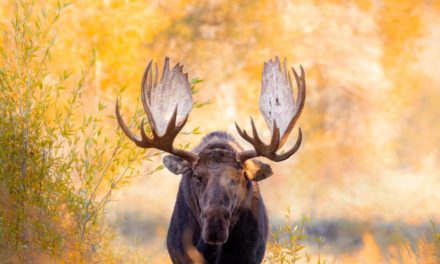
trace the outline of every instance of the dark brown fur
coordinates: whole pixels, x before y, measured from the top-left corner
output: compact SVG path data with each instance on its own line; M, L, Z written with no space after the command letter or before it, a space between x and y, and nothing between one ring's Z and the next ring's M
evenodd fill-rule
M141 86L142 103L150 124L152 136L147 136L143 121L140 126L140 137L132 132L122 118L117 101L115 107L116 118L122 130L139 148L154 148L172 154L164 157L163 164L172 172L182 177L168 233L167 245L173 263L259 263L263 260L268 231L268 223L266 211L256 182L272 175L270 166L254 159L258 157L264 157L275 162L280 162L289 158L301 148L302 134L299 128L296 143L288 150L282 153L276 153L283 146L301 113L305 102L305 75L302 66L300 75L292 68L299 92L295 101L290 75L286 70L286 60L282 69L278 57L264 64L259 108L272 133L270 144L264 143L259 136L254 122L251 117L252 136L236 124L237 130L241 137L252 145L252 149L244 151L231 136L222 132L214 132L206 136L201 143L192 151L173 147L174 140L187 122L189 113L193 105L191 86L187 74L183 74L183 65L177 64L170 70L167 57L159 84L157 65L150 62L145 70ZM171 111L175 108L167 123L164 119Z
M199 261L203 258L206 263L261 263L264 255L268 232L268 220L264 204L257 183L251 180L255 178L255 174L265 175L261 178L269 177L272 172L268 165L258 161L247 161L244 165L237 161L237 152L242 150L231 135L221 132L213 132L205 137L200 145L193 150L199 153L200 159L196 165L190 166L188 162L176 156L169 155L164 158L164 163L169 170L176 174L183 174L181 180L167 236L167 247L173 263L191 263Z

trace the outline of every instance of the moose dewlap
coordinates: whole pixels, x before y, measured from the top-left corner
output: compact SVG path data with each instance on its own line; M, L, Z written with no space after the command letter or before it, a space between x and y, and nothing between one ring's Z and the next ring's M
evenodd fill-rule
M268 218L257 182L272 175L272 170L269 165L255 159L261 156L278 163L292 156L300 147L302 138L301 129L298 130L298 138L293 147L282 154L276 153L286 141L301 113L304 105L306 88L304 71L302 67L300 75L292 68L298 89L297 95L295 100L290 74L286 69L286 61L281 69L279 58L264 63L262 82L262 89L259 102L259 107L272 134L270 144L265 144L260 138L254 123L251 117L252 136L236 124L237 132L253 146L253 150L244 150L229 134L222 132L213 132L205 136L200 144L190 151L173 147L174 139L185 125L193 104L188 75L183 73L183 66L176 64L170 71L169 59L165 58L164 68L159 83L157 64L149 63L144 74L141 87L142 103L151 128L152 138L146 135L143 120L140 127L140 136L135 135L128 127L123 120L116 100L116 115L119 125L128 138L138 146L144 148L155 148L172 154L164 157L163 162L166 168L173 173L182 176L167 236L167 247L173 263L261 263L264 256L268 233Z

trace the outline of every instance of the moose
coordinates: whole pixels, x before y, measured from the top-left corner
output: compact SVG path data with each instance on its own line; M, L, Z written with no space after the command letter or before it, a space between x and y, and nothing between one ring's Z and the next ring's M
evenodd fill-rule
M259 102L259 108L271 132L270 144L263 143L251 116L252 136L235 124L239 135L253 146L253 150L244 150L230 134L217 131L206 135L198 146L190 150L175 148L173 144L175 138L185 125L193 105L191 87L187 73L183 74L183 66L178 63L170 70L169 59L165 58L164 68L159 83L157 64L150 61L144 73L141 85L141 100L151 128L151 135L147 135L143 119L140 126L140 136L135 135L124 122L120 113L118 99L115 110L118 123L125 135L140 148L153 148L169 153L163 159L164 166L174 174L182 176L167 236L167 248L173 263L261 263L264 256L268 234L268 217L257 182L272 175L272 167L254 158L263 157L275 162L281 162L292 156L300 147L303 137L299 127L296 143L288 150L280 153L280 149L284 144L298 119L304 106L306 92L305 75L302 66L300 75L292 68L298 89L295 97L290 74L286 69L286 59L282 70L279 58L265 62L262 77L262 87Z

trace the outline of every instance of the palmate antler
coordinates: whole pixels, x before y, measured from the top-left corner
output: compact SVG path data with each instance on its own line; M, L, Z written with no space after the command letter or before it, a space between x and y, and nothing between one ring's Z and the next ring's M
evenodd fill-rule
M253 136L249 136L246 131L241 129L236 122L236 127L239 134L254 147L254 150L249 150L239 153L239 160L243 162L249 159L261 156L277 162L282 161L290 157L299 149L302 139L302 133L300 127L298 138L294 146L289 150L282 154L275 153L283 146L300 115L304 106L306 91L305 76L303 68L300 65L301 71L300 77L292 67L292 69L298 88L298 94L295 102L293 92L293 88L290 75L286 70L286 62L284 59L284 71L282 72L279 60L277 56L274 61L271 60L264 64L262 83L262 87L259 104L260 110L264 117L267 124L271 130L272 134L271 140L269 144L265 144L260 138L252 118L251 119L252 132Z
M152 138L148 137L144 129L144 121L143 119L140 128L140 137L134 134L128 127L123 120L119 110L118 99L116 102L115 110L118 123L124 133L131 140L138 146L144 148L155 148L181 157L190 162L196 162L199 157L195 153L181 149L174 148L173 143L175 138L185 125L193 104L190 84L188 80L188 75L182 73L183 65L176 64L170 72L169 66L169 58L165 58L165 62L161 78L159 84L157 82L158 76L157 63L155 66L154 83L153 84L152 61L150 61L144 73L141 88L141 94L143 107L151 127L152 134Z

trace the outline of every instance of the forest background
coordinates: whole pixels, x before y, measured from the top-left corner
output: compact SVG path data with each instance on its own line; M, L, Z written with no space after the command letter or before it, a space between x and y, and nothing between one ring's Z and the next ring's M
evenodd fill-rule
M1 54L0 131L0 257L11 262L45 262L76 261L161 263L169 261L165 247L165 236L180 178L162 169L160 152L137 150L119 131L113 113L116 97L122 98L124 116L134 116L133 127L143 115L139 110L140 80L145 66L151 58L162 64L165 56L170 56L173 63L182 62L192 79L196 106L179 144L194 146L204 134L216 130L224 130L237 137L234 122L245 124L251 114L267 139L269 133L258 110L258 100L263 62L277 55L288 58L288 65L305 67L308 90L306 105L299 122L304 136L302 147L294 157L283 163L272 164L275 175L260 184L272 225L276 227L289 222L298 229L281 228L281 237L294 237L294 246L272 240L267 260L270 264L283 254L300 254L303 261L325 258L328 263L438 262L440 237L434 224L440 222L440 199L440 123L438 119L440 96L440 2L433 0L374 1L370 0L232 1L131 1L113 0L91 1L17 1L0 1ZM310 221L299 221L306 216Z

